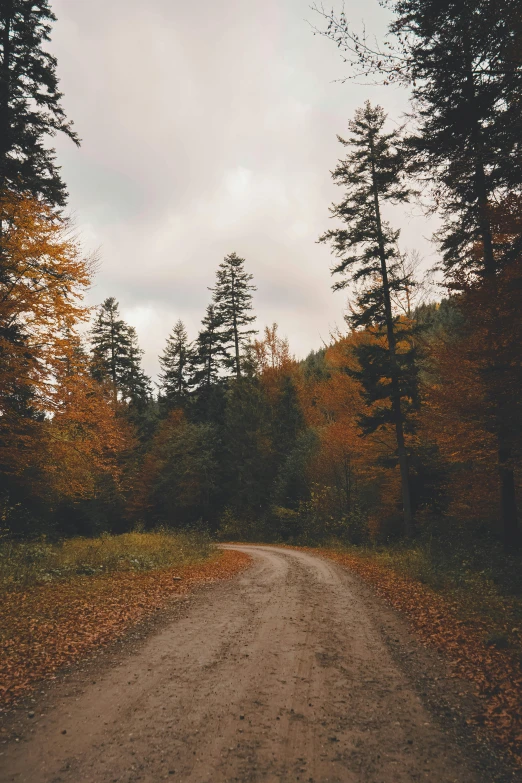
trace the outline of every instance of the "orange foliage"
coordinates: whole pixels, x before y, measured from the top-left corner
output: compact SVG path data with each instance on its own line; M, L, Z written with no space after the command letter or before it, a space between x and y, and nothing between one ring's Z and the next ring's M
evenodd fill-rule
M209 560L175 569L137 573L124 572L101 576L81 577L65 582L37 586L22 592L15 591L5 595L0 610L0 621L4 631L1 645L0 676L0 704L10 705L26 693L38 681L53 674L63 665L72 663L121 636L134 624L168 604L173 595L185 594L193 585L231 577L248 566L250 562L249 556L236 551L225 551ZM173 575L182 577L181 581L173 581Z
M121 478L121 455L130 451L135 444L128 423L114 410L110 389L106 389L91 377L88 362L85 356L70 351L71 343L64 343L63 373L57 375L53 398L54 415L42 424L44 447L38 456L43 485L54 498L71 497L76 498L92 496L96 489L96 480L101 473L109 474L117 485Z
M111 406L105 390L91 378L88 358L83 353L77 330L79 325L89 317L90 309L83 304L83 296L91 282L92 264L84 258L79 244L64 221L56 217L50 208L34 198L5 195L0 199L2 282L0 293L0 354L2 358L0 377L0 465L4 473L17 476L30 484L30 490L48 498L79 497L93 494L99 472L109 472L116 482L119 478L118 454L130 444L129 434Z
M2 285L0 293L0 352L4 360L4 365L0 378L0 399L4 402L22 386L36 394L35 403L42 410L49 410L52 406L54 375L63 343L79 321L86 320L90 310L82 304L83 295L91 282L92 267L82 255L78 242L68 232L67 224L57 218L47 206L36 199L5 194L0 200L0 218L2 226Z
M277 324L273 323L271 327L265 327L263 340L253 342L253 352L261 383L272 404L280 392L282 382L285 376L290 375L295 371L296 363L290 353L288 339L279 337Z
M313 482L329 489L321 494L325 512L342 514L350 512L353 498L364 483L373 482L375 506L380 505L379 518L395 512L400 494L400 476L398 470L392 468L386 469L378 464L380 458L394 453L396 447L394 432L381 430L368 437L362 437L358 421L360 416L368 411L360 383L348 371L357 369L357 362L353 349L363 341L373 339L371 333L358 331L338 338L326 351L325 360L328 371L327 378L301 378L299 389L302 408L308 425L314 427L320 439L320 449L312 467ZM379 525L376 519L372 519L373 533L377 534Z
M2 358L2 371L0 375L0 463L10 472L19 473L32 464L34 454L39 452L41 432L35 418L55 411L56 376L59 372L65 345L78 322L86 319L89 311L82 303L83 296L91 281L91 270L74 238L67 235L67 227L42 203L32 198L4 195L0 200L0 218L2 229L2 284L0 292L0 354ZM33 411L32 421L26 414L27 405Z
M521 460L519 434L521 415L520 389L522 385L522 260L507 266L493 279L476 282L460 281L461 293L456 301L465 320L457 335L442 333L427 346L431 369L425 388L425 405L420 418L420 435L437 444L444 459L453 466L448 492L451 499L450 512L461 518L474 519L491 519L499 516L498 433L500 425L506 429L512 445L512 468L519 471Z

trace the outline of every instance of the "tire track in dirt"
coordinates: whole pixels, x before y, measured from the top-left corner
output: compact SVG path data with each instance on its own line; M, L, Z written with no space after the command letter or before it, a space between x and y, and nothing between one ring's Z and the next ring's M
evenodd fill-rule
M402 783L421 780L436 783L487 783L492 779L469 754L446 735L424 706L406 675L393 660L356 579L342 567L305 552L257 546L236 546L253 557L253 566L229 583L218 584L192 598L185 614L148 638L141 648L114 666L106 666L95 682L84 682L74 701L67 697L67 684L57 689L52 702L38 705L20 742L9 744L0 759L0 781L22 783L155 783L161 779L194 783L267 783L305 781L312 783Z

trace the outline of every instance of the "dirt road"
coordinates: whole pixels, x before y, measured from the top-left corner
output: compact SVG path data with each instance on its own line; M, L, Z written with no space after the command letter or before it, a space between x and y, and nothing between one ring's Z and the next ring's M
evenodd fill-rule
M95 680L77 683L73 694L59 687L49 703L36 704L34 718L24 714L25 730L19 741L7 744L0 759L0 780L33 783L111 783L156 782L164 779L197 783L304 781L311 783L401 783L426 780L435 783L489 783L491 776L447 735L423 705L411 679L393 659L370 610L371 600L355 578L341 567L306 553L283 549L240 546L254 557L253 566L232 582L219 584L197 594L179 616L147 639L138 649L102 667Z

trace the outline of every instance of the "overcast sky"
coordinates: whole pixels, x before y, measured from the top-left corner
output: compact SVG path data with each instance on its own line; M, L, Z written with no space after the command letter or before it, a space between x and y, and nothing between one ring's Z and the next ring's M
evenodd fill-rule
M57 19L51 49L57 55L65 108L83 141L79 151L66 138L57 140L59 158L70 195L70 206L88 249L99 249L101 266L89 299L93 304L115 295L126 320L136 326L145 355L144 366L152 376L157 372L157 357L176 319L183 318L192 339L196 336L220 260L233 250L244 258L258 288L254 301L260 329L276 320L298 358L327 341L332 330L342 325L347 296L331 291L329 250L315 240L329 225L328 205L342 194L331 182L330 173L342 151L335 134L346 134L347 121L366 98L381 103L397 122L406 108L406 95L396 88L370 87L334 82L347 72L333 43L312 34L310 23L320 24L320 18L310 10L308 0L201 0L197 3L160 0L52 0ZM377 34L385 29L386 15L376 0L346 1L347 15ZM431 232L425 219L412 213L401 218L403 248L419 248L424 256L434 253L426 238Z

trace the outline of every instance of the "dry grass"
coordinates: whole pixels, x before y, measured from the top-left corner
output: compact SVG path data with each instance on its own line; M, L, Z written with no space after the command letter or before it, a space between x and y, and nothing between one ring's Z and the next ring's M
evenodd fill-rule
M115 572L138 572L187 565L201 560L211 555L212 547L210 539L204 534L161 531L146 533L129 533L115 536L106 534L94 539L75 538L53 543L44 539L34 542L15 542L7 540L0 541L0 591L23 588L43 583L68 579L79 575L86 576Z

